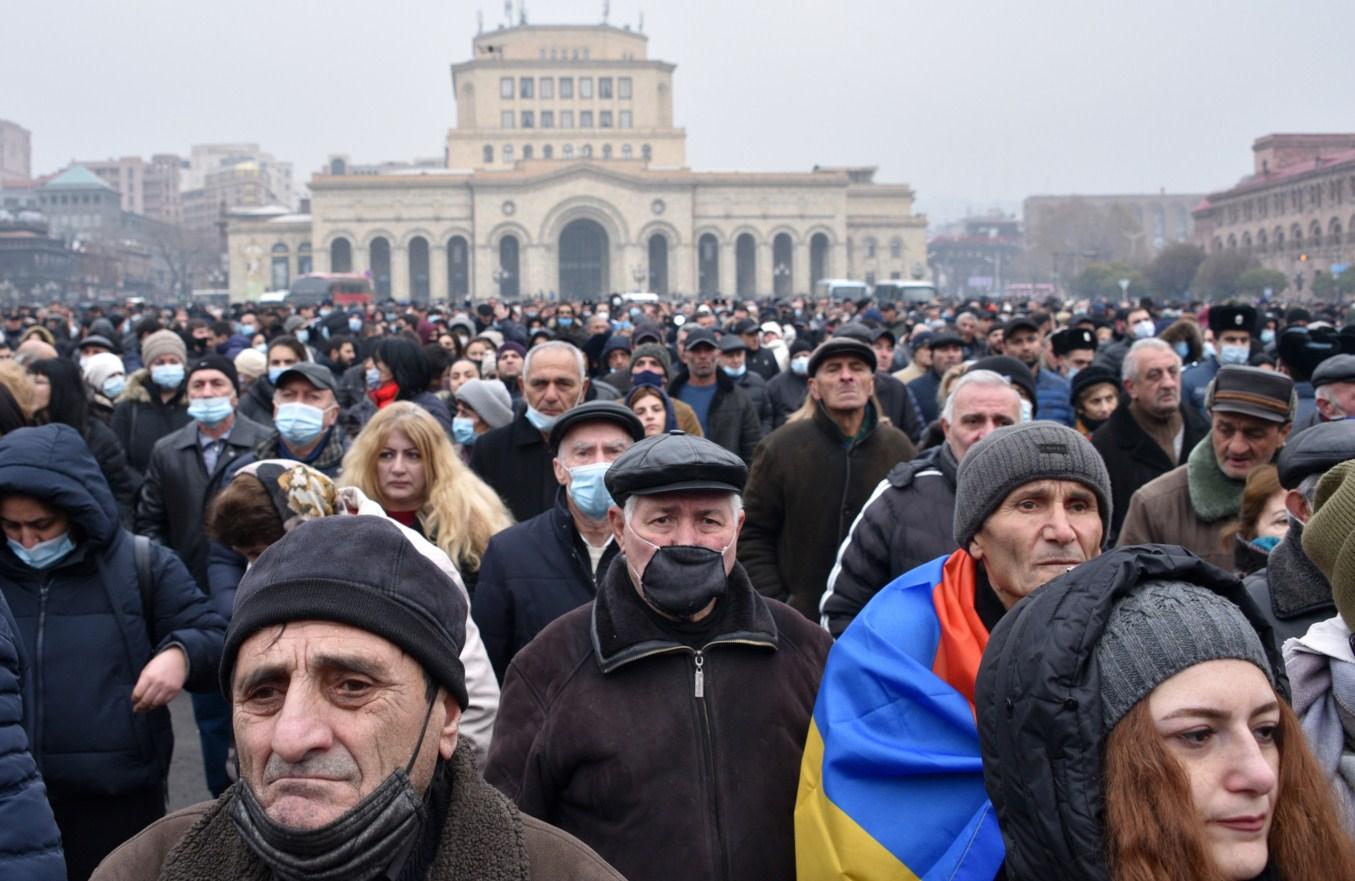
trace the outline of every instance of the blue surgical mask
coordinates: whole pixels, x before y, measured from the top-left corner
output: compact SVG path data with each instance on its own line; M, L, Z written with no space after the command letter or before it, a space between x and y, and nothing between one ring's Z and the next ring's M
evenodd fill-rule
M790 363L791 370L795 375L806 376L808 372L809 357L793 359Z
M305 444L314 440L324 432L325 410L299 402L289 402L279 406L277 415L274 420L274 425L285 440L294 444Z
M257 325L246 323L241 323L239 326L239 332L246 337L252 337L257 331Z
M1071 382L1073 380L1080 370L1080 368L1070 367L1067 371L1065 378Z
M359 333L362 329L362 325L363 323L361 318L357 316L353 316L348 319L348 327L351 333Z
M215 427L230 418L234 410L230 397L197 398L190 402L187 412L191 419L209 427Z
M1279 536L1260 536L1252 540L1251 544L1255 547L1269 554L1279 543L1281 539Z
M380 373L378 369L374 367L365 371L365 380L366 384L369 389L375 389L380 383Z
M303 328L296 331L295 335L298 341L304 344L308 342L309 338L309 329Z
M573 325L573 316L559 316L557 319L557 325L561 327L568 327Z
M183 383L185 376L185 365L175 363L157 365L150 367L150 374L153 382L158 386L165 389L176 389Z
M1275 339L1275 330L1267 328L1262 330L1260 335L1260 339L1263 345L1270 345Z
M728 376L736 379L742 377L747 371L746 365L741 365L736 368L723 365L721 365L721 370Z
M1218 352L1218 359L1221 364L1232 365L1245 365L1250 357L1250 347L1247 345L1220 345Z
M282 374L287 368L285 367L270 367L268 370L268 379L271 384L275 385Z
M37 543L32 548L27 548L12 539L7 539L9 548L21 562L33 569L44 570L56 565L74 550L75 546L68 533L63 533L57 537Z
M614 502L605 486L604 477L611 463L601 462L569 469L570 479L569 494L578 510L591 520L598 521L603 519Z
M1187 342L1183 341L1178 341L1173 344L1173 348L1177 355L1183 360L1187 358L1190 350Z
M549 416L540 412L530 405L528 405L525 416L529 422L540 431L545 432L549 432L559 417L557 416Z
M117 398L124 391L126 384L124 376L113 376L104 381L101 388L102 393L111 400Z
M473 444L477 436L475 430L475 419L470 417L459 417L453 417L453 438L456 443L463 446L468 446Z

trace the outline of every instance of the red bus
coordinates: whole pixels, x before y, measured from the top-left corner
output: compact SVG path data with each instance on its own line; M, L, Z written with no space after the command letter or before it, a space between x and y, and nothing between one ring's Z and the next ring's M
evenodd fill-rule
M287 303L299 305L317 305L328 298L336 307L367 306L373 302L373 291L370 279L362 275L347 273L312 273L295 278L286 296Z

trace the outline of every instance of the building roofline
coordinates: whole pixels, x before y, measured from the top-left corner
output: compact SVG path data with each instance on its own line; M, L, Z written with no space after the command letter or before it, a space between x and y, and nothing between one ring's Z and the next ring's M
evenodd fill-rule
M642 32L625 26L619 26L608 23L599 23L595 24L521 24L505 26L501 26L493 30L487 30L477 34L473 42L479 42L484 39L516 32L545 31L559 30L566 31L608 31L637 38L647 42L648 36Z

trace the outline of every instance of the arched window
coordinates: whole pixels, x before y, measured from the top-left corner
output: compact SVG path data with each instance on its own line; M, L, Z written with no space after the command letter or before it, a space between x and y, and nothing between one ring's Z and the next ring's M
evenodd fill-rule
M581 154L582 158L592 158L593 152L592 144L586 144L581 147Z
M448 267L448 286L449 296L454 298L466 296L469 292L469 275L470 271L467 240L462 236L453 236L448 241L447 245Z
M562 148L563 159L573 159L574 149L572 144L565 144Z
M553 149L552 145L546 144L548 145L543 145L542 152L544 159L549 159L553 158Z
M313 264L312 245L308 242L303 242L298 246L297 255L297 275L304 275L310 274L314 271Z
M391 296L391 250L389 241L383 237L377 237L369 244L369 260L368 264L371 272L374 291L377 296L387 298Z
M529 160L533 158L533 146L529 144L523 146L522 157L525 160Z
M648 161L652 160L652 147L648 144L644 144L641 151L643 160Z
M289 272L289 250L286 244L280 242L274 244L271 249L271 290L286 290L289 286L290 281Z
M492 164L494 160L494 150L492 145L483 145L483 162L487 164Z
M735 241L736 293L740 295L750 295L756 293L756 243L751 233L742 233Z
M611 159L613 154L613 149L611 144L604 144L602 150L602 155L604 159Z
M773 240L772 254L773 272L773 287L775 296L787 296L793 291L793 242L790 234L782 232L776 235Z
M409 295L412 300L418 302L428 302L431 296L430 283L430 257L428 241L422 237L415 237L409 241L407 259L408 263Z
M333 240L330 247L330 271L336 273L352 273L352 246L348 239L340 237Z
M632 145L626 144L622 146L621 152L623 159L631 159L633 155L633 150Z
M499 251L499 267L495 274L498 285L498 289L500 297L518 297L520 287L519 248L518 239L512 235L506 235L500 240Z
M514 148L512 144L505 144L502 148L502 154L504 164L511 164L514 160Z
M708 294L717 292L719 288L719 242L715 235L708 233L701 236L698 243L698 288L700 294Z
M817 284L819 280L827 276L829 272L829 241L826 234L819 232L812 236L810 242L810 285L811 289Z
M658 294L663 295L668 293L668 239L661 233L654 233L650 238L648 243L649 281L649 290Z

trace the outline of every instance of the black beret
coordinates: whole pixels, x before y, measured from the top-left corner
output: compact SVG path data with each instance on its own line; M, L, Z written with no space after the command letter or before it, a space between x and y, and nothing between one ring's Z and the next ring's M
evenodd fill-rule
M1355 458L1355 422L1342 420L1315 425L1294 434L1281 450L1278 460L1278 475L1281 486L1288 490L1296 489L1301 482L1310 475L1323 473L1341 462Z
M808 365L808 375L812 377L825 360L837 356L849 355L859 358L866 363L873 373L878 365L875 351L869 344L851 337L834 336L818 346L811 355Z
M609 422L618 426L630 434L633 440L638 441L644 438L644 426L630 409L613 401L589 401L570 409L558 417L549 434L549 444L552 452L556 452L565 435L580 424L595 422Z
M1232 330L1242 330L1254 335L1257 321L1257 313L1254 307L1247 305L1221 305L1210 307L1208 321L1209 328L1216 333Z
M1051 335L1051 344L1054 355L1063 356L1073 351L1088 349L1097 350L1097 340L1095 334L1086 328L1074 327L1067 327L1060 330Z
M615 502L622 506L631 495L647 495L680 491L720 491L741 493L747 477L747 467L741 458L710 440L678 431L673 431L641 440L615 460L605 474L604 483Z
M1322 361L1312 374L1312 385L1316 388L1330 383L1355 381L1355 355L1347 354L1337 354L1329 357Z

